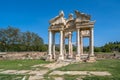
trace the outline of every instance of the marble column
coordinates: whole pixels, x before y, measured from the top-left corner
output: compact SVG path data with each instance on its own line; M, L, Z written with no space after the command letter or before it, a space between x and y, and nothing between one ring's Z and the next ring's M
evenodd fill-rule
M77 29L77 36L76 34L77 38L76 41L77 39L77 49L76 60L79 61L81 60L80 55L80 29Z
M89 51L88 62L95 62L96 60L94 54L94 40L93 35L94 37L93 33L94 35L93 30L93 28L91 28L90 32L90 36L89 43L90 43L89 47Z
M65 43L65 32L63 32L63 54L65 59L67 55L66 54Z
M83 37L84 36L80 35L80 47L81 55L83 55Z
M90 56L94 56L94 36L93 38L94 34L93 31L94 33L93 28L91 28L90 33Z
M69 56L67 57L72 58L72 53L73 55L72 50L72 34L73 33L69 32L68 42L68 46L69 50L68 49L69 53Z
M49 40L48 44L49 42L48 49L48 55L47 60L51 61L52 59L52 33L53 32L49 31Z
M54 60L56 58L55 49L55 32L53 32L52 43L53 55Z
M59 60L64 60L63 49L63 31L61 29L60 34L60 49Z

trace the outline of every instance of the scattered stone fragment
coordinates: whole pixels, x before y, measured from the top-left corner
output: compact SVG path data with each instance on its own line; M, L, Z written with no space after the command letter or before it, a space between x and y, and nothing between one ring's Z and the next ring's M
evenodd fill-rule
M93 74L91 75L102 76L110 76L111 74L109 72L105 71L102 72L98 71L54 71L49 74L50 75L60 75L61 76L66 74L69 75L90 75Z
M54 80L64 80L63 77L54 77Z
M89 73L93 75L100 76L110 76L111 74L109 72L105 71L101 72L103 71L90 71Z
M44 77L42 76L30 76L28 80L44 80Z

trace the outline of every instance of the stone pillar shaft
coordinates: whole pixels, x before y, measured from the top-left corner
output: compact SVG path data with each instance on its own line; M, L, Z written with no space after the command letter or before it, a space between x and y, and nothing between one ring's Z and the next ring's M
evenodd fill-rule
M80 29L77 29L77 55L81 56L80 55Z
M69 53L69 58L72 58L72 53L73 55L72 48L72 34L69 34L68 41Z
M61 29L60 34L60 51L59 60L64 60L63 47L63 31Z
M53 51L53 57L55 60L56 55L55 54L55 32L53 32L52 43L53 43L52 47Z
M83 53L83 37L81 33L80 38L80 46L81 56Z
M93 32L93 28L91 28L90 31L90 41L89 39L90 43L89 41L90 45L89 48L90 46L89 50L89 53L88 62L95 62L96 60L94 54L94 43Z
M90 56L94 56L94 38L93 35L94 37L93 29L94 28L91 28L90 33Z
M66 57L66 53L65 44L65 32L63 32L63 54L65 55L64 58Z
M76 61L82 61L80 55L81 57L80 50L80 46L81 48L80 43L80 29L77 29L77 50Z
M48 49L49 47L48 51L49 55L52 55L52 33L53 32L49 31L49 45Z
M47 60L50 61L52 60L52 33L53 32L49 31L49 38L48 45L49 43L48 48L48 55Z
M63 55L63 31L60 31L60 55Z

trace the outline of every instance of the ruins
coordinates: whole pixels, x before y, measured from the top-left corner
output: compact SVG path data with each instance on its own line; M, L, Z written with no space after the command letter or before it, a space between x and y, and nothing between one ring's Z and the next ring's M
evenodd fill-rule
M95 61L94 50L94 25L95 21L91 21L91 16L87 14L82 13L76 10L75 13L76 17L74 19L73 14L69 14L68 20L64 18L64 13L62 10L59 14L59 15L54 18L50 20L50 26L48 30L49 32L49 38L48 51L48 55L47 60L52 61L56 59L58 60L56 61L62 61L66 59L66 58L73 59L75 59L77 61L83 61L82 56L87 55L83 53L83 38L87 37L88 39L89 37L89 52L86 59L84 61L90 62L94 62ZM55 47L55 35L56 33L60 33L60 50L58 59L56 56ZM72 38L72 33L75 32L76 32L76 46L77 48L76 55L77 56L73 57ZM65 41L66 37L68 40L68 46L69 50L68 51L68 55L67 53L66 55L65 45ZM65 56L67 55L67 57Z

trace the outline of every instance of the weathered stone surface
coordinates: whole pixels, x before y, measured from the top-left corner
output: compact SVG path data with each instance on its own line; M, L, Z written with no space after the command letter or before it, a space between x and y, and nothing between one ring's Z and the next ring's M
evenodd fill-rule
M19 70L21 71L17 71L16 74L26 74L30 72L30 70Z
M95 21L91 21L90 18L91 20L91 16L80 12L76 10L75 13L76 17L74 18L75 17L71 14L70 14L68 19L65 19L64 17L64 13L62 10L59 15L51 20L50 21L50 26L48 30L49 30L49 44L48 55L49 55L53 55L52 56L50 59L50 62L53 58L55 60L54 56L56 56L55 51L55 33L58 33L59 31L60 35L60 53L58 59L57 57L57 61L62 61L67 57L64 55L68 55L67 59L68 58L73 58L73 56L72 52L73 54L72 50L73 52L72 45L72 32L75 31L76 31L77 35L76 33L77 42L76 40L77 45L76 43L77 47L77 54L75 55L79 55L83 54L83 43L82 39L85 37L91 38L89 40L90 45L89 45L90 47L89 52L90 52L89 54L93 56L94 54L94 29L93 31ZM66 54L64 47L66 41L64 40L66 39L68 38L68 54ZM80 57L80 56L76 56L76 61L83 61L85 60L81 60ZM51 33L52 31L52 35ZM49 56L48 57L49 60Z
M33 75L40 76L42 76L48 72L48 70L42 70L38 71L31 71L27 74Z
M100 76L110 76L111 74L109 72L105 71L90 71L89 73L93 75Z
M88 71L53 71L53 72L49 74L51 75L60 75L61 76L66 74L69 75L90 75L86 72Z
M16 74L17 70L7 70L0 72L0 73L5 74Z
M59 68L60 67L65 66L71 63L69 62L64 62L60 61L62 62L58 62L46 64L35 65L31 67L40 67L38 66L46 67L52 70L53 69Z
M0 60L4 60L2 59L6 60L10 60L23 59L39 59L47 54L47 52L0 52L0 57L1 55Z
M54 77L54 80L64 80L63 77Z
M66 74L69 75L80 75L84 76L85 74L85 76L89 75L102 76L110 76L111 74L109 72L105 71L54 71L48 75L60 75L61 76Z
M35 76L31 76L30 75L29 80L44 80L44 77L42 76L37 76L39 75Z

